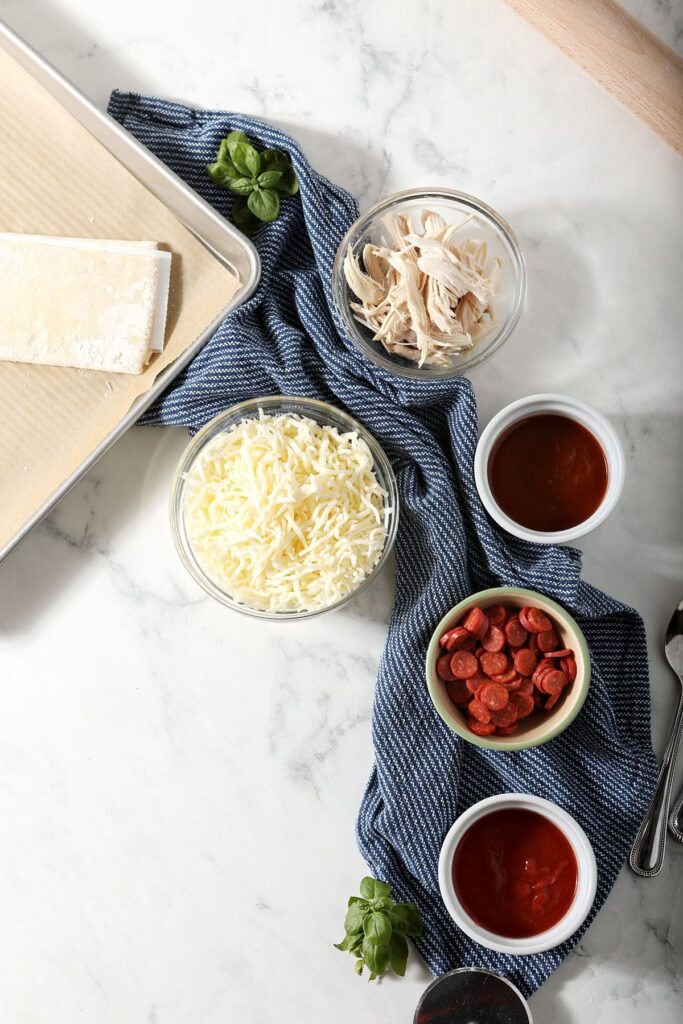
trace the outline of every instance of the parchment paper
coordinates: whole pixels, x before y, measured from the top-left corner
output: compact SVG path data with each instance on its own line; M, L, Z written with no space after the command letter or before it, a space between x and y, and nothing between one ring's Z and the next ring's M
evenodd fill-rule
M180 355L219 314L240 286L238 280L185 229L176 218L16 63L0 49L0 230L37 234L133 240L153 240L172 252L172 272L165 347L141 375L127 375L5 362L0 362L0 550L121 421L135 398L149 389L158 373Z

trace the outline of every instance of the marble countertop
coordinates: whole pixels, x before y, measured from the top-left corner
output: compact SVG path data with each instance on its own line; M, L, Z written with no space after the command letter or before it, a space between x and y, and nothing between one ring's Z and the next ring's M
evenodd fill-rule
M391 571L342 613L303 624L270 627L233 615L204 596L184 572L172 547L165 508L172 469L187 439L180 430L132 429L0 569L0 1017L8 1024L223 1024L226 1020L256 1024L407 1024L430 976L415 956L405 979L368 986L332 946L340 937L344 903L365 871L354 841L355 814L371 764L370 717L374 678L392 602ZM482 424L506 402L537 390L566 390L598 406L613 419L626 444L629 477L621 503L607 524L584 541L585 577L641 611L651 642L654 744L661 752L678 693L661 655L661 634L683 587L682 358L681 354L683 162L497 0L415 3L314 0L228 2L153 0L94 5L86 0L0 0L0 15L103 107L113 86L262 115L297 135L315 166L369 203L387 192L419 184L448 184L481 196L508 217L521 239L529 267L529 305L511 343L473 376ZM626 870L577 950L531 1000L535 1022L613 1024L679 1021L683 933L683 849L670 841L665 868L656 880L637 879ZM673 47L683 44L683 3L631 0L628 7Z

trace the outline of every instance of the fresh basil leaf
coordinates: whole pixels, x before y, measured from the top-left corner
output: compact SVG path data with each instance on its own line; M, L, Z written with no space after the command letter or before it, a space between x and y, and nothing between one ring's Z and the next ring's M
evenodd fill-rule
M388 911L393 930L414 938L422 936L423 928L423 924L419 910L414 903L397 904L395 907Z
M388 896L384 896L377 898L373 901L374 909L379 910L392 910L395 905L394 901Z
M238 171L246 177L257 177L261 169L261 162L260 157L256 149L247 142L239 141L234 146L231 152L233 162Z
M264 150L261 155L262 166L264 170L269 170L278 171L285 173L292 169L291 160L288 154L282 151L274 149Z
M271 188L278 183L284 174L280 171L274 171L268 170L260 174L257 179L258 185L264 188Z
M402 978L405 974L409 949L407 941L404 936L394 932L391 937L388 946L389 963L393 971Z
M375 879L369 876L365 876L361 881L359 888L361 896L367 900L374 899L375 891Z
M247 135L242 130L234 130L224 140L228 155L231 161L234 163L234 150L238 143L245 143L249 144Z
M360 892L363 897L370 900L382 897L387 897L391 895L391 886L384 882L376 880L370 876L366 876L360 883Z
M357 903L350 906L345 917L344 926L347 934L353 934L363 929L363 923L369 911L367 904L359 904Z
M359 976L362 975L364 965L362 959L357 959L354 966L356 972Z
M336 948L342 951L354 951L362 946L363 936L362 930L357 931L352 933L348 932L340 943L334 944Z
M383 881L375 880L375 886L374 897L377 899L383 897L388 897L391 895L392 889L391 885Z
M368 901L358 896L351 896L348 901L348 907L355 903L359 903L367 906Z
M216 157L216 162L222 165L234 177L238 177L239 173L234 166L227 147L228 139L226 138L221 141Z
M387 913L380 911L373 911L366 915L363 921L363 928L365 937L375 945L388 943L391 937L392 931L392 927L390 919Z
M406 934L413 938L419 938L423 933L424 928L423 923L419 909L415 903L410 902L402 905L406 908L404 912L407 918L407 926L405 930Z
M277 193L271 189L263 189L258 186L249 196L247 201L250 211L260 220L266 222L272 222L277 218L280 208L280 202Z
M282 194L288 196L292 196L298 193L299 189L299 181L292 167L290 169L277 183L274 187Z
M229 186L230 191L241 196L249 196L256 186L252 183L251 179L244 177L239 177L230 181Z
M250 234L258 224L258 220L252 213L248 207L248 201L246 197L238 197L233 204L232 217L235 224L246 234Z
M389 964L389 958L388 945L374 944L366 938L362 947L362 955L366 965L374 975L380 975L385 971Z
M221 187L230 188L230 182L236 177L223 163L211 163L206 165L206 170L209 177L215 184Z

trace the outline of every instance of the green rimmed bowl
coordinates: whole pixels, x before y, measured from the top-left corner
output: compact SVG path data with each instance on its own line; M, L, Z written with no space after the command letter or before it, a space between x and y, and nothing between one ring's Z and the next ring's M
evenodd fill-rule
M478 592L458 604L445 615L436 627L429 645L426 661L426 676L429 693L435 708L446 724L463 739L481 748L515 751L537 747L556 737L568 727L580 711L587 695L591 672L589 651L583 633L574 619L558 604L544 595L530 590L508 587L499 587ZM563 646L574 651L578 674L573 683L567 687L551 712L537 712L519 722L519 731L509 736L479 737L468 728L466 714L453 704L448 696L445 683L436 675L436 661L440 653L439 639L445 631L457 625L472 607L478 606L484 609L497 604L517 608L532 605L541 609L553 618Z

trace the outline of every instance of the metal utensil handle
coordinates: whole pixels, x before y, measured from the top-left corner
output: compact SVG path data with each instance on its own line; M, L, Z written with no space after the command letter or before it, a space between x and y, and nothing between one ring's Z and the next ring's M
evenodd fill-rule
M652 877L660 871L664 859L667 831L667 820L677 754L683 726L683 693L678 706L672 729L664 755L653 800L643 819L629 856L629 864L634 872L645 877Z
M672 835L679 843L683 843L683 820L681 820L681 813L683 810L683 790L672 808L669 818L669 828Z

